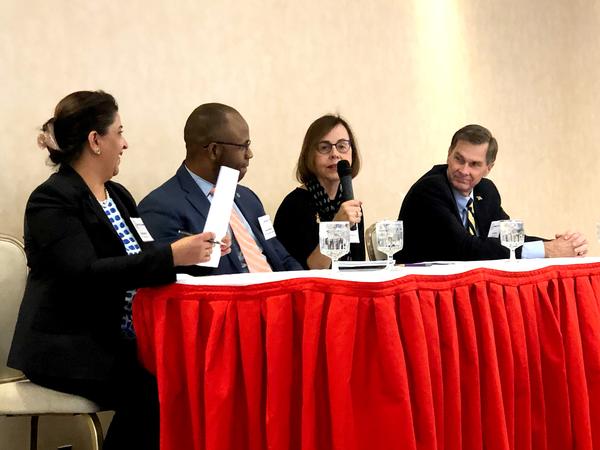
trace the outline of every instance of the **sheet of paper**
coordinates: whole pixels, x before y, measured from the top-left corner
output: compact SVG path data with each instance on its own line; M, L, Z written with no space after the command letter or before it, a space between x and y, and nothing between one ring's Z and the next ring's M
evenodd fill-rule
M209 231L215 233L216 240L220 240L226 235L230 218L236 189L239 176L239 171L225 166L221 166L211 204L203 232ZM220 248L216 245L211 255L211 259L204 263L199 263L198 266L213 267L218 267L220 256Z
M500 222L501 221L498 220L494 221L490 224L490 228L488 234L488 238L499 238L500 232Z

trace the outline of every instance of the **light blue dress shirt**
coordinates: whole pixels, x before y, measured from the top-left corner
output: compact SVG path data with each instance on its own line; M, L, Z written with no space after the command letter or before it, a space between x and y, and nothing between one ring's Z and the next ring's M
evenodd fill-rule
M521 257L525 259L544 258L545 252L543 241L534 241L523 243ZM471 191L470 195L466 197L452 187L453 194L461 219L462 223L466 228L467 218L467 204L469 199L473 199L473 191ZM479 230L477 230L477 234L479 237Z
M474 200L473 197L473 192L471 191L470 195L465 197L455 189L452 189L454 197L461 219L463 225L466 229L467 223L467 204L470 199ZM479 235L479 231L477 228L477 235Z

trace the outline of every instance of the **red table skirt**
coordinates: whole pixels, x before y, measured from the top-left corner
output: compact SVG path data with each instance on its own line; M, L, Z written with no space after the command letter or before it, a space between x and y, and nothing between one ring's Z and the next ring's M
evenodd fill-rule
M600 264L548 267L534 272L510 273L481 269L453 276L410 276L383 283L361 283L313 278L296 279L243 287L217 287L178 285L139 290L134 303L134 320L142 362L157 376L161 409L161 450L224 449L337 449L341 450L368 449L600 449Z

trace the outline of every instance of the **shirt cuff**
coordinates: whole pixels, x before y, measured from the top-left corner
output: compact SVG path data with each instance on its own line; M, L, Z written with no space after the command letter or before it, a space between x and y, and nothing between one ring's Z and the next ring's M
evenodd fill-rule
M536 241L527 242L523 244L521 258L523 259L527 259L544 258L545 256L544 242L540 240Z

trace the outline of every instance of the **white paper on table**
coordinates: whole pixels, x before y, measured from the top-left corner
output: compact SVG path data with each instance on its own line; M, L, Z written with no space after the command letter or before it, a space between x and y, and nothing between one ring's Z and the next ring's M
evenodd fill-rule
M228 229L234 198L239 176L239 171L225 166L221 166L211 204L203 232L209 231L214 233L216 241L224 238ZM211 255L211 259L206 262L197 264L198 266L213 267L218 267L220 256L220 246L215 246Z

